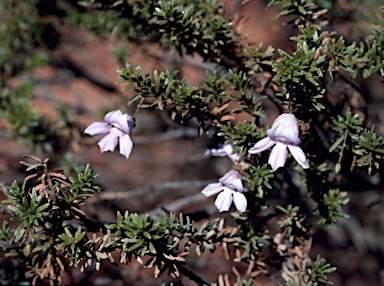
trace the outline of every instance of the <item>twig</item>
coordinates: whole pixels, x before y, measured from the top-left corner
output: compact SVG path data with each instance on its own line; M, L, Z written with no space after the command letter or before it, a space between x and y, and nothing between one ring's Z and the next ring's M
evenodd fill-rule
M166 182L166 183L147 186L136 188L131 190L115 192L111 192L103 193L99 195L100 199L107 200L125 199L130 198L136 196L143 196L150 192L161 192L159 191L178 189L192 187L201 187L211 183L211 181L199 180L192 180L188 181L184 181Z
M195 138L197 133L197 132L195 128L181 128L179 129L173 129L163 133L153 136L154 135L148 136L135 136L134 143L137 144L146 144L159 141L164 141L181 138Z
M178 265L178 269L180 273L187 277L191 280L195 282L199 285L204 286L209 286L210 284L205 281L200 277L193 272L189 270L182 265Z
M133 116L135 118L138 112L138 111L140 108L144 100L144 97L142 97L139 103Z
M154 209L149 212L148 213L151 218L154 219L158 218L163 212L178 212L182 209L193 204L194 204L206 201L208 199L203 194L199 193L189 196L183 197L170 203L169 204L160 206ZM213 207L206 208L205 211L207 215L208 216L212 215L216 211L217 211L216 207L212 206Z

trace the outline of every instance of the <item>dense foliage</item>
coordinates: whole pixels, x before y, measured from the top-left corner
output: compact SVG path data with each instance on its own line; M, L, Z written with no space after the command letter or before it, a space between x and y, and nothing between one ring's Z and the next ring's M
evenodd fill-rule
M76 267L83 271L91 266L100 269L101 261L106 260L115 265L129 264L133 258L153 270L156 278L164 273L176 278L182 274L202 286L217 282L221 285L229 284L227 275L218 277L218 281L210 281L188 269L187 262L192 253L223 251L226 259L233 260L237 285L251 285L260 275L273 277L280 285L325 285L330 283L326 275L336 270L321 257L310 259L313 226L336 227L339 218L349 217L343 210L348 201L348 193L338 181L356 171L369 175L379 174L384 162L384 139L358 115L359 109L346 98L335 103L331 103L329 91L335 82L348 82L353 78L384 77L384 21L379 18L366 41L352 44L331 30L326 19L330 16L323 1L301 0L276 0L268 3L279 7L280 13L298 32L291 38L293 50L244 45L241 36L233 28L231 21L225 18L223 8L217 0L192 1L180 0L161 1L129 0L48 1L42 0L27 1L11 0L1 2L0 19L0 114L7 124L2 136L19 138L35 152L59 158L85 128L70 116L65 107L60 107L55 124L47 123L29 104L34 81L25 80L11 81L52 60L50 53L60 45L60 24L75 25L97 35L101 34L119 39L118 59L125 58L124 42L151 43L166 51L170 50L182 57L196 57L208 66L204 84L192 87L180 75L178 70L153 71L127 63L117 71L118 85L123 91L133 89L135 94L127 104L137 104L137 108L166 113L170 119L181 125L196 128L196 137L213 139L233 147L230 155L239 154L233 167L241 173L247 205L247 212L233 211L232 216L237 224L228 226L222 217L210 218L200 226L183 214L167 213L155 218L127 211L117 213L115 222L98 222L90 220L80 207L90 199L103 191L94 181L98 176L87 165L83 168L67 167L69 174L50 168L47 160L28 155L28 162L21 161L29 175L21 182L15 182L5 190L7 197L0 209L7 216L0 231L0 250L2 254L0 277L1 284L39 284L42 280L61 285L63 273L70 267ZM278 113L290 112L299 120L301 145L310 168L304 169L289 155L285 166L274 171L268 165L268 151L256 154L249 153L250 149L268 134L265 122L274 122L266 110L265 101L271 102ZM246 263L247 271L237 270L236 266ZM238 122L238 114L250 119ZM348 84L348 88L359 92L357 87Z

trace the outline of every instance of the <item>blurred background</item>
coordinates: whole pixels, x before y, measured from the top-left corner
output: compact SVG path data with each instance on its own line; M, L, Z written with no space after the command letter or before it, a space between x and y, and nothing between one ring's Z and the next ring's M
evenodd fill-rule
M25 105L42 117L48 126L60 131L61 138L54 136L43 138L40 145L31 146L21 130L15 135L12 123L0 116L0 178L7 187L15 180L20 183L27 174L19 162L24 154L32 154L41 158L50 157L50 167L64 169L69 175L72 166L82 166L89 162L93 170L100 175L98 182L104 191L84 206L84 210L91 219L113 223L117 211L148 212L154 215L164 210L191 214L200 225L205 217L218 215L213 198L206 198L199 192L208 184L214 182L233 166L227 157L210 157L205 155L206 149L217 144L204 137L198 139L195 125L180 126L171 120L167 112L140 110L136 117L136 126L131 136L135 146L128 160L116 152L100 153L96 138L82 135L84 128L94 121L103 121L104 112L117 109L133 114L137 105L127 106L127 102L135 95L134 90L121 91L124 85L115 85L119 78L115 70L124 67L126 62L153 70L178 70L189 85L202 86L206 72L211 66L192 56L181 57L176 53L159 48L159 44L111 37L79 25L71 12L77 1L4 1L0 3L0 23L2 39L0 39L1 80L3 86L15 87L24 82L30 83L29 96L19 98L21 107ZM384 285L384 209L382 175L376 174L370 178L362 174L341 182L349 190L350 202L345 210L352 218L340 220L336 229L314 227L313 258L319 253L338 270L329 276L336 286ZM278 11L274 6L266 10L267 1L252 0L248 1L224 0L224 16L231 20L242 41L256 48L261 41L264 47L271 45L291 52L294 44L288 38L297 32L290 26L283 25L285 19L276 19ZM329 27L345 37L349 43L364 40L372 28L372 22L383 2L379 0L324 1L318 1L329 9ZM159 279L153 279L153 269L144 269L139 263L116 267L104 261L99 273L90 267L84 274L73 268L63 279L74 285L160 285L161 281L174 282L178 285L194 285L185 278L174 280L164 275ZM375 125L378 135L384 135L384 103L383 80L377 75L365 80L357 79L349 83L359 87L359 91L344 95L352 98L356 112L365 119L369 127ZM201 274L208 281L216 281L218 274L231 273L231 263L218 253L213 255L207 253L188 262L188 267ZM38 41L38 51L45 55L35 59L37 68L19 72L15 67L29 55L16 52L8 56L1 45L12 40L13 33L31 42ZM343 100L335 84L329 92L334 101ZM266 278L256 281L262 285L277 285ZM9 15L9 9L14 6L19 8L13 16ZM275 113L272 107L266 106L273 120ZM36 22L28 21L28 17L36 17ZM6 112L6 106L3 102L1 112ZM231 224L230 215L220 214L226 217ZM7 68L7 60L11 63L12 68ZM5 91L0 100L5 101ZM26 117L31 123L35 119ZM1 192L0 199L6 199Z

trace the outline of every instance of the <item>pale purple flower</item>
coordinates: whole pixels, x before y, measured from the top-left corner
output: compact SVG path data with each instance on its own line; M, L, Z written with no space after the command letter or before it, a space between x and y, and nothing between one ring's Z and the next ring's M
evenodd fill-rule
M265 138L256 143L249 151L251 154L259 153L271 147L276 144L271 153L268 162L272 166L273 172L280 167L284 166L288 152L287 147L297 162L305 169L309 167L306 161L306 157L302 149L298 146L301 142L298 136L299 134L299 128L297 120L293 114L286 113L277 117L272 126L267 132L268 137Z
M118 143L119 144L120 154L124 155L128 159L132 149L133 145L129 135L134 126L134 121L133 117L127 114L122 114L121 110L116 110L110 112L106 114L104 118L105 122L95 122L90 125L85 129L84 133L88 134L92 136L107 135L98 142L101 152L110 151L114 151Z
M202 191L203 194L208 197L213 195L218 194L217 198L215 202L216 207L218 208L220 212L224 211L228 211L233 201L238 211L246 212L247 201L243 193L243 187L240 174L237 170L232 170L227 172L223 177L219 179L219 183L212 183L205 187Z
M222 146L216 149L208 149L205 154L208 155L213 156L217 156L221 157L226 156L230 158L234 164L236 164L242 159L240 155L240 150L236 151L238 152L233 153L234 145L237 142L228 143L228 140L226 140L222 145Z

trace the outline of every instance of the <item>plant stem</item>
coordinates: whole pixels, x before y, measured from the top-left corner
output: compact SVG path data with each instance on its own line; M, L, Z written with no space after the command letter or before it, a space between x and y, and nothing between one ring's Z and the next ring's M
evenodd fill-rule
M195 282L199 285L204 286L210 286L210 284L205 281L200 277L198 276L193 272L189 270L182 265L179 265L177 266L181 274L182 274L187 277L191 280Z

